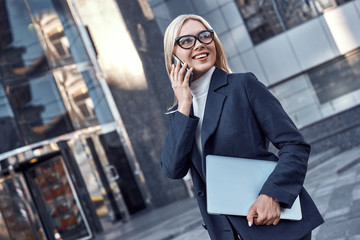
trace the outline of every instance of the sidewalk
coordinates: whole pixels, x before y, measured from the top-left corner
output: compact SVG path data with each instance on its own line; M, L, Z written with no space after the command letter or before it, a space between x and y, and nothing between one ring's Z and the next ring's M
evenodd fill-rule
M313 231L313 240L360 240L360 148L355 148L345 152L329 150L329 154L324 154L320 157L316 156L312 157L309 161L310 168L306 177L304 185L316 203L325 220L325 223ZM119 223L106 230L101 235L97 235L96 240L113 240L117 239L132 240L209 240L207 233L201 226L202 220L195 199L186 199L161 208L146 212L134 217L127 223Z
M96 236L95 240L165 240L176 239L177 236L198 230L204 233L206 238L207 234L202 225L202 221L200 213L198 209L196 200L189 198L190 199L181 200L167 206L146 212L140 213L139 215L135 216L127 223L117 223L109 227L107 226L104 227L104 233ZM188 239L207 239L205 238L196 238L192 237Z
M317 205L325 220L324 224L314 230L313 235L316 240L360 240L360 147L334 155L319 165L314 168L309 170L305 182L305 186Z

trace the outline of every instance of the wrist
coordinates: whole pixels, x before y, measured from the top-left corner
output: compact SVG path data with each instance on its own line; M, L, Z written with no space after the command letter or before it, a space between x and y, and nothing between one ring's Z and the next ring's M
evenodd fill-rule
M179 103L178 108L177 110L183 114L187 116L189 116L190 112L191 102L186 102L184 103Z

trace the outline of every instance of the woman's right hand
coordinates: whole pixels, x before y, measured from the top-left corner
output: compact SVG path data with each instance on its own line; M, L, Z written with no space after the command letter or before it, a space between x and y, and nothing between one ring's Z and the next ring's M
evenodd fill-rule
M190 68L184 78L184 73L187 66L187 63L184 64L182 68L179 61L176 66L173 63L170 74L170 79L172 86L173 90L178 101L178 111L187 116L189 116L191 104L192 102L192 97L189 85L190 74L193 70L194 69Z

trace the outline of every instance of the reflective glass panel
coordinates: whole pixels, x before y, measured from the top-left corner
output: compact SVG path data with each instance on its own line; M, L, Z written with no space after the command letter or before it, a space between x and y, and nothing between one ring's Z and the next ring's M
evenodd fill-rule
M322 66L318 67L307 73L292 79L272 88L271 90L281 103L286 111L298 127L302 127L360 104L360 51L350 56L341 58Z
M238 6L243 19L247 27L249 33L254 44L260 43L261 42L284 31L285 30L282 24L281 19L279 19L278 14L275 10L274 6L272 1L254 0L235 0Z
M4 239L20 240L24 239L29 240L36 240L43 239L43 236L39 236L41 233L38 225L32 221L32 216L33 212L29 209L24 199L24 195L23 189L20 184L20 178L16 175L12 177L7 176L0 179L0 210L1 214L0 227L0 239Z
M70 117L75 117L72 120L76 129L95 125L99 123L104 124L114 121L110 110L94 69L93 68L87 51L77 26L69 8L67 1L63 0L56 1L36 0L27 0L29 5L34 24L42 46L49 63L57 80L61 74L65 75L61 78L70 82L75 78L78 86L72 89L68 83L66 88L59 86L61 88L63 100L68 103L66 106L67 110L71 112ZM72 92L76 91L80 82L83 82L81 87L84 94L81 95L82 102L77 102L76 104L68 105L74 101L73 96L68 95L68 90ZM73 106L76 109L68 109Z
M77 197L71 185L70 179L66 170L62 157L58 156L30 169L28 175L30 178L31 184L33 187L32 192L33 190L38 198L36 203L40 204L39 200L44 203L43 207L45 208L51 222L47 224L59 233L63 239L71 240L80 239L88 239L90 234L87 226L85 222L85 218Z
M317 68L309 73L309 76L314 87L317 96L321 104L325 103L346 94L354 91L360 88L360 52L348 57L340 59L337 61L322 67Z
M318 16L325 11L333 8L353 0L310 0L312 1L304 0L235 0L238 6L241 14L248 29L250 35L254 44L256 44L266 40L271 37L297 26L305 22Z
M74 130L114 121L110 110L94 69L91 63L81 35L72 15L66 0L36 0L8 1L0 1L0 80L0 128L10 140L0 146L0 152L8 151L20 146L64 134Z
M42 140L60 135L73 131L73 129L68 115L61 99L58 89L51 72L49 72L45 75L36 77L32 77L27 81L11 86L11 93L9 97L22 134L26 144L37 142Z
M59 68L53 71L54 76L65 106L75 129L79 129L100 124L96 116L94 103L89 96L88 89L84 81L83 76L77 69L76 64L70 65Z
M7 150L16 148L22 146L23 144L20 133L18 130L16 122L6 94L5 90L1 84L0 86L0 132L2 137L0 139L0 153L6 152Z

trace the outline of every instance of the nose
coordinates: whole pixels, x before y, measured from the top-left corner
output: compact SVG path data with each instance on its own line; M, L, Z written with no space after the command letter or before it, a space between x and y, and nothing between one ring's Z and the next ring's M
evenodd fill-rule
M198 50L204 48L204 44L202 43L201 43L197 38L194 46L194 50Z

